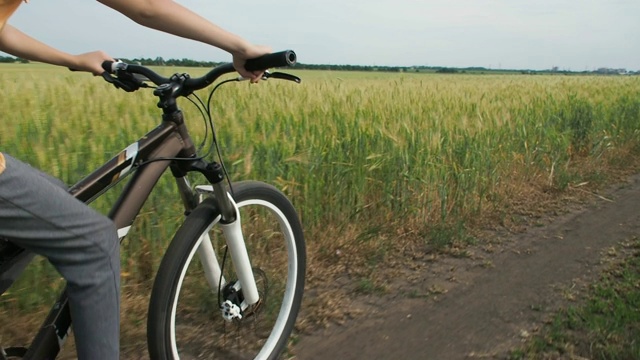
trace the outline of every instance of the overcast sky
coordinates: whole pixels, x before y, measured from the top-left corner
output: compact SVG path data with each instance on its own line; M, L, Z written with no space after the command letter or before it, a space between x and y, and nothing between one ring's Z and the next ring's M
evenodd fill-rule
M275 50L294 49L301 63L309 63L410 66L415 65L460 67L475 66L509 69L548 69L554 66L564 69L579 71L607 67L640 70L640 0L318 0L262 0L244 1L180 0L179 2L221 26L256 43L269 45ZM188 58L200 60L226 61L231 58L224 52L187 40L145 29L95 1L87 0L31 0L30 4L23 5L9 22L33 37L69 52L83 52L96 49L104 50L114 57L141 57Z

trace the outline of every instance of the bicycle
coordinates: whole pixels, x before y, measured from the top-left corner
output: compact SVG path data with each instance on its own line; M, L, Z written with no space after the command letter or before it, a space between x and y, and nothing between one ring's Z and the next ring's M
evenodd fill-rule
M85 203L90 203L127 176L132 176L108 214L116 225L121 242L128 233L134 220L162 174L170 168L185 209L186 218L166 249L154 281L148 309L147 334L149 355L152 359L205 358L238 358L275 359L282 352L291 333L300 308L303 293L306 256L302 227L295 209L284 194L271 185L256 181L232 183L223 163L211 116L211 98L220 85L244 79L234 78L219 82L211 91L206 105L194 92L209 86L225 74L235 72L231 63L215 67L202 77L192 78L187 74L175 74L167 78L144 66L115 62L105 62L103 78L118 88L130 92L143 88L152 88L162 112L162 123L69 189L69 193ZM29 347L5 347L0 358L52 359L58 355L72 325L65 291L63 290ZM189 134L183 114L177 104L177 98L194 96L206 121L212 137L207 154L199 155L204 143L197 149ZM34 255L7 240L0 241L0 295L8 289ZM283 51L247 61L246 68L251 71L295 65L294 51ZM275 78L300 82L300 78L286 73L265 71L263 79ZM201 173L210 184L192 187L187 176L191 172ZM205 159L215 148L218 161L209 161Z

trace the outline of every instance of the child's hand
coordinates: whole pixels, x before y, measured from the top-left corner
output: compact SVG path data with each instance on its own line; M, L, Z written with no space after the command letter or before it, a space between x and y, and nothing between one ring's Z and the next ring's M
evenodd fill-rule
M103 73L102 63L105 61L114 61L114 59L101 50L92 52L81 54L75 56L75 62L78 64L74 66L74 70L85 71L90 72L94 75L99 75Z
M239 74L243 77L249 79L253 83L257 83L261 78L263 74L263 71L247 71L244 66L245 66L246 60L256 58L263 55L268 54L272 52L271 48L264 46L253 45L242 54L233 54L233 63L234 67Z

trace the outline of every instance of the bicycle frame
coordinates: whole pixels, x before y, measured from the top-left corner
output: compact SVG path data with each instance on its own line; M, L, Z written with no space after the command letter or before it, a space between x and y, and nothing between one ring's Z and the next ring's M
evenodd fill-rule
M132 177L108 214L115 224L120 239L127 235L135 218L162 174L170 167L187 214L197 206L201 194L214 197L219 216L211 222L219 222L233 261L238 280L233 285L236 291L242 289L243 300L239 307L243 311L259 302L259 295L250 261L240 227L239 214L235 203L225 186L225 174L221 165L214 162L208 163L197 157L196 150L184 123L184 118L176 103L178 97L186 96L213 83L220 75L236 72L231 63L218 66L199 78L192 78L187 74L175 74L170 78L166 78L145 67L106 60L102 65L106 72L102 74L106 81L126 91L134 91L147 86L147 80L155 84L154 94L160 98L158 105L164 111L161 124L69 189L69 194L88 204L133 171ZM69 331L71 320L68 301L65 289L51 309L46 319L23 357L31 359L51 359L56 357ZM0 293L5 291L34 255L9 242L0 243ZM198 251L209 285L219 290L225 283L217 258L206 234ZM250 71L293 65L297 61L294 51L289 50L266 55L246 61L245 68ZM199 171L211 184L195 192L190 186L186 176L190 171ZM265 72L263 76L300 82L299 78L290 74ZM0 352L0 359L5 357Z
M222 170L217 163L208 163L194 157L195 149L184 124L182 112L178 109L169 115L166 110L162 123L136 142L130 145L109 161L69 189L70 194L88 204L133 171L134 173L110 211L109 216L114 222L118 230L118 235L121 240L128 232L134 220L162 174L170 167L176 181L187 215L198 203L198 196L191 188L186 177L187 172L194 171L202 172L212 184L215 194L226 194ZM71 319L66 291L63 291L51 310L23 358L34 359L46 359L55 358L59 352L71 326ZM250 291L251 283L255 289L255 283L241 233L224 233L228 243L234 243L244 249L244 256L249 268L249 277L241 284L250 284L242 287ZM235 206L230 199L221 201L220 198L227 199L229 196L217 196L221 211L221 222L231 224L235 223ZM220 268L215 254L207 254L205 266L219 273ZM256 288L254 302L247 300L250 305L258 301ZM221 286L217 282L210 286Z

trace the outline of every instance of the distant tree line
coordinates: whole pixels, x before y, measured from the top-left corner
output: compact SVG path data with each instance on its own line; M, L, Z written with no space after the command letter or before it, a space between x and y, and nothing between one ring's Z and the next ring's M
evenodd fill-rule
M472 73L476 74L493 73L530 74L530 75L541 74L594 74L617 75L640 75L640 71L628 71L624 69L616 69L602 68L592 71L586 71L578 72L566 70L559 70L557 66L547 70L492 69L483 67L468 67L462 68L434 66L414 66L408 67L392 66L357 65L310 64L296 63L295 69L348 71L409 72L454 74L461 73ZM135 58L131 59L121 58L124 62L149 66L168 66L191 67L213 67L222 63L220 62L206 61L199 61L185 58L181 59L165 59L162 57L154 58ZM28 63L28 60L7 56L0 56L0 63Z
M382 66L360 65L340 65L318 64L306 64L298 63L294 66L298 69L321 70L351 71L371 71L394 72L399 72L406 71L406 68L395 66Z
M28 63L29 61L25 59L18 58L7 56L0 56L0 63Z
M148 66L170 66L193 67L212 67L221 64L220 62L204 61L198 61L190 59L185 58L181 59L165 59L162 57L158 57L154 58L138 58L130 59L120 58L121 61L133 64L138 64Z

